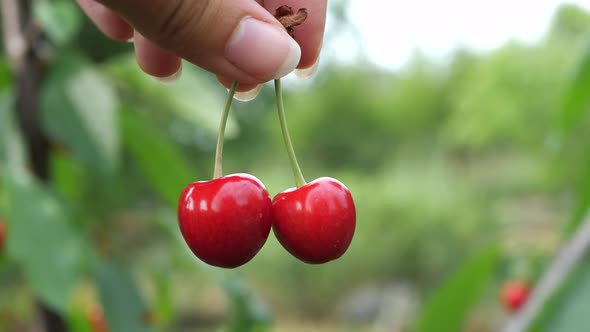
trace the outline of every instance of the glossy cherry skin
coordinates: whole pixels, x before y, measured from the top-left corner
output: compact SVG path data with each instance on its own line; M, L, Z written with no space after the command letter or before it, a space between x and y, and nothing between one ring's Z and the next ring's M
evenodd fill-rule
M324 177L315 180L299 188L291 188L276 195L272 202L273 220L273 231L276 237L286 250L299 259L309 264L319 264L334 260L342 256L348 248L353 238L356 222L356 211L351 193L342 183L332 178Z
M272 224L271 201L267 191L262 183L256 178L247 174L234 174L209 181L202 181L189 184L183 191L179 199L178 218L181 232L187 244L194 254L205 263L215 266L226 268L234 268L244 264L251 260L263 246L269 234Z
M529 296L530 292L530 287L528 283L524 281L509 281L503 285L500 296L503 304L506 310L510 312L516 311L522 307L525 303Z

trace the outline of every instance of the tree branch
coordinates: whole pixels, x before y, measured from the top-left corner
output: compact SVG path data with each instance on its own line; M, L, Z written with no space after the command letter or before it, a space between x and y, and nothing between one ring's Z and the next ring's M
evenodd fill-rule
M12 67L16 72L20 72L24 65L24 60L27 49L26 39L22 29L23 25L21 22L21 12L19 2L18 0L1 0L2 9L1 13L3 26L3 34L5 45L5 49L10 63Z
M536 317L541 311L544 305L576 267L590 252L590 215L588 215L584 222L576 233L564 247L560 251L537 284L531 296L524 307L510 319L504 328L503 332L525 332L530 328Z

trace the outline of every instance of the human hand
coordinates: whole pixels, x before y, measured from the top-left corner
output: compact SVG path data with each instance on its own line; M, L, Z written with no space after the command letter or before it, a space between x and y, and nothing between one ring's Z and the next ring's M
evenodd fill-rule
M257 95L261 83L284 76L298 68L298 76L308 76L313 73L318 60L325 27L327 0L119 0L76 0L83 10L104 34L115 40L133 40L137 61L141 69L146 73L164 80L174 79L181 73L181 57L215 74L223 85L229 87L234 80L240 81L238 99L247 100L252 99ZM276 9L286 4L296 9L307 8L308 14L306 21L295 29L295 41L273 16Z

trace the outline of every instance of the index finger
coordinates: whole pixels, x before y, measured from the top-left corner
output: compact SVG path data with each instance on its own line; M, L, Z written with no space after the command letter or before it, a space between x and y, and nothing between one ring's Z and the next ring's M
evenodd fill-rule
M103 33L110 38L117 40L126 41L133 37L133 28L119 16L103 5L93 0L76 0L81 8Z
M297 68L303 69L311 67L317 62L322 44L325 27L327 8L327 0L264 0L263 5L270 13L274 15L277 8L283 5L291 6L296 11L301 8L306 8L308 13L307 19L300 25L294 29L294 35L296 40L300 46L301 50L301 58Z

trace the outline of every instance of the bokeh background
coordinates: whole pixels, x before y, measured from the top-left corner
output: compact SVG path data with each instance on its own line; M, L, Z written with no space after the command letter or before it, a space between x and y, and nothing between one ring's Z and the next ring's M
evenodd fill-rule
M471 15L459 5L415 8L403 15L404 3L390 8L391 17L382 14L374 21L362 1L331 1L325 47L317 75L304 82L288 76L283 82L288 121L303 172L308 180L323 176L336 177L349 187L357 204L357 229L351 247L342 259L320 266L307 265L290 256L271 234L263 250L248 264L235 270L212 269L192 257L180 235L175 213L178 196L185 184L211 178L216 131L226 91L208 73L185 62L183 76L174 84L163 84L141 72L134 61L131 44L110 42L67 0L37 1L30 11L41 33L34 50L42 73L28 86L6 52L0 56L0 216L7 235L0 257L0 331L51 331L48 317L64 321L71 331L104 332L104 323L113 332L158 331L464 331L475 332L498 331L509 316L498 297L502 285L511 279L534 283L560 247L581 221L590 203L590 7L582 2L539 7L533 2L516 12L524 14L503 25L514 4L498 3L483 22L457 19ZM272 85L267 84L254 102L234 102L225 147L225 173L246 172L261 178L272 196L294 184L279 128ZM578 309L589 307L590 268L583 263L575 275L582 276L567 284L538 319L537 331L584 331L589 321ZM23 99L38 105L37 121L49 138L35 165L45 157L47 167L30 167L30 141L37 133L22 124ZM500 38L483 32L501 30Z

